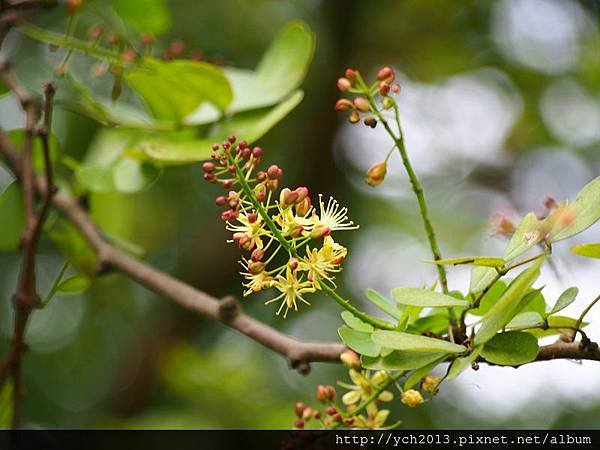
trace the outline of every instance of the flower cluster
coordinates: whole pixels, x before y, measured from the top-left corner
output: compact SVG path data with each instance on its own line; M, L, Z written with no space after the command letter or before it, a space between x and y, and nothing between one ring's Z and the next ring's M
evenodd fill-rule
M270 288L277 290L278 295L265 303L280 302L277 314L283 313L284 319L290 309L297 310L300 302L308 304L305 295L327 287L335 287L334 280L348 251L333 239L332 232L359 228L347 218L347 208L341 206L331 197L326 202L320 194L317 206L313 206L308 189L304 187L279 189L282 170L278 165L271 165L265 170L258 170L263 151L261 147L250 147L246 141L237 141L236 136L230 136L224 143L213 145L212 161L203 162L204 179L208 182L220 185L227 193L216 198L216 204L226 208L220 215L232 237L231 241L248 253L242 259L244 282L244 296Z
M339 386L347 390L341 397L341 403L336 402L336 391L334 387L329 385L318 385L316 392L316 399L325 406L322 410L312 408L301 402L296 403L295 408L297 419L295 424L296 428L304 428L313 419L318 420L320 426L327 429L336 428L343 426L356 429L388 429L397 427L401 421L386 425L390 413L390 409L381 409L382 405L393 401L395 397L391 389L394 385L398 389L400 402L406 406L413 408L425 403L424 394L431 396L437 393L441 378L437 376L427 375L421 378L418 389L412 388L403 390L398 383L401 373L394 374L385 370L366 370L361 368L359 356L351 350L346 350L340 357L341 361L349 368L349 377L352 383L338 382Z
M343 98L336 101L335 111L348 112L348 121L353 125L363 120L364 125L374 129L379 121L383 120L382 110L394 109L397 113L397 105L393 95L400 93L400 85L394 82L395 74L392 68L385 66L379 70L373 83L367 85L358 71L350 68L346 69L344 76L337 80L337 85L340 91L344 93L354 94L353 99ZM387 171L388 155L384 161L375 165L368 170L366 180L369 185L376 186L383 182Z

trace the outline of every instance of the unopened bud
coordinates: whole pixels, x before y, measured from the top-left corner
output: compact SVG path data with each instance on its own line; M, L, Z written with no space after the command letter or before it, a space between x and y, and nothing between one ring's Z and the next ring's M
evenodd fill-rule
M112 31L106 35L106 40L108 44L112 45L116 45L120 43L121 41L121 37L119 33Z
M348 119L348 121L352 124L358 123L360 120L360 115L357 111L353 111L349 114Z
M279 198L279 202L281 206L285 208L291 206L295 204L298 198L298 193L294 191L292 191L288 188L285 188L281 190Z
M421 386L424 391L431 393L435 393L441 380L442 379L438 376L432 376L428 375L428 376L423 377L421 382Z
M381 184L384 180L386 175L387 169L387 162L382 162L377 164L376 164L370 168L367 172L367 176L366 181L369 185L374 186Z
M394 396L394 394L390 391L386 391L388 390L381 392L378 397L378 401L379 400L383 402L389 402L393 400Z
M313 412L312 408L308 407L306 407L303 412L302 414L302 418L304 421L308 421L312 418Z
M265 263L258 261L253 261L248 264L248 270L251 274L256 275L264 271L265 267Z
M340 355L340 359L343 364L350 368L356 369L360 369L360 359L358 355L358 354L351 350L346 350Z
M294 406L294 410L297 417L302 417L303 412L305 408L305 404L302 402L297 402Z
M257 158L261 157L263 153L263 149L260 147L257 146L253 148L251 152L253 157Z
M295 224L290 227L288 234L290 237L297 238L301 236L304 231L304 227L298 224Z
M267 183L267 189L271 191L275 191L278 189L279 185L279 180L277 179L273 179L275 180L269 180Z
M66 3L67 8L69 12L69 14L73 15L78 13L80 11L82 4L82 0L67 0Z
M395 74L393 70L389 67L387 66L380 69L376 77L378 81L382 81L387 83L389 84L393 82L395 78Z
M102 35L104 31L103 27L99 25L93 25L88 31L88 36L93 39L99 39Z
M282 174L282 170L279 166L275 165L271 165L267 170L267 174L268 178L273 179L271 180L278 179Z
M372 378L371 381L376 384L381 384L385 382L389 377L389 375L386 371L382 370L380 370L375 373Z
M347 68L345 71L345 79L346 77L349 81L354 82L357 78L357 72L356 70L351 68Z
M252 212L252 213L247 214L247 218L249 223L255 223L258 218L258 214L256 212Z
M154 40L152 35L148 33L145 33L140 36L140 41L141 45L148 47L152 45Z
M395 102L393 98L389 97L385 97L383 100L382 105L385 110L389 110L390 109L394 106Z
M186 47L184 42L181 40L175 40L170 44L169 49L169 50L171 54L176 56L180 55L184 52Z
M214 173L204 173L203 177L205 181L212 183L215 183L216 181L216 177Z
M299 187L295 189L295 191L298 196L296 201L296 205L297 204L301 202L305 199L306 199L309 193L309 192L308 188L304 187Z
M381 95L386 95L388 94L390 90L390 86L389 84L385 82L381 82L379 85L378 90Z
M318 385L317 388L316 393L316 397L319 402L325 403L328 399L328 394L326 386L322 385Z
M400 92L401 88L399 84L396 83L392 85L391 89L394 94L398 94Z
M328 407L327 407L325 411L329 416L333 416L337 414L337 410L334 407L330 406Z
M406 405L410 407L415 407L423 403L424 400L420 392L412 389L406 391L401 394L401 402Z
M364 97L359 96L359 97L354 98L354 99L353 103L356 108L357 109L362 112L369 112L371 109L370 105L367 99Z
M297 268L298 266L298 259L293 257L291 258L290 258L288 262L288 266L293 273Z
M227 202L227 198L224 196L217 196L215 200L215 204L218 206L224 206Z
M264 256L264 250L262 249L256 249L252 252L251 259L251 260L256 262L262 260Z
M336 102L334 110L339 111L346 111L354 109L354 105L350 100L346 99L340 99Z
M306 423L302 420L300 419L295 422L295 427L299 429L300 429L304 428L305 424Z
M301 202L300 202L296 204L295 208L296 212L297 215L302 216L306 216L309 212L312 206L311 201L309 197L304 198Z
M204 162L202 165L202 170L203 168L204 172L212 172L215 170L215 166L214 163L210 162Z
M351 88L352 84L349 79L342 77L337 80L337 86L339 90L343 92L347 91Z

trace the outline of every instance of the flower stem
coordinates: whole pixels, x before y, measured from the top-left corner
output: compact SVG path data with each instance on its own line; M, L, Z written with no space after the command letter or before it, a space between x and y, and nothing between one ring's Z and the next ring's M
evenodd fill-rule
M390 375L388 379L380 386L371 393L371 395L358 405L356 409L346 415L346 417L351 417L356 415L363 411L369 404L376 400L379 395L392 384L400 379L405 372L401 371L393 375Z
M400 154L404 166L410 180L413 191L417 199L420 213L434 260L441 260L442 256L437 241L437 237L430 218L428 207L423 188L411 164L405 144L398 113L397 105L394 105L395 116L399 132L399 136L393 131L377 106L372 93L359 75L358 79L366 95L372 110L394 142ZM444 294L448 292L447 277L446 271L444 265L437 265L438 277Z

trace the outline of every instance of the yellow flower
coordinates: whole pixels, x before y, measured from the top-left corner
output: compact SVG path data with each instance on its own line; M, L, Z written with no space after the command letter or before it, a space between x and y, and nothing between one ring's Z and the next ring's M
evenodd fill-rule
M294 214L293 208L289 207L283 208L280 207L280 213L272 219L280 226L282 234L285 236L299 237L301 235L306 235L312 227L312 222L308 218Z
M278 275L272 285L274 287L282 293L264 304L269 304L281 300L281 304L276 314L279 315L285 306L283 317L286 318L289 309L297 310L297 302L299 300L308 305L311 304L301 296L306 293L310 293L315 291L315 289L309 281L300 281L296 275L296 272L291 270L288 266L286 270L286 276Z
M253 293L272 287L275 280L264 270L259 273L255 274L248 272L242 272L242 274L247 281L248 282L243 283L244 288L246 288L243 295L247 296Z
M237 224L233 224L227 221L226 228L234 234L234 241L237 236L244 236L249 239L248 248L251 249L255 247L259 248L263 248L263 243L261 237L270 235L271 233L264 228L264 222L261 216L255 213L248 213L241 211L237 218Z
M401 402L406 405L410 407L415 407L423 403L424 399L419 391L412 389L406 391L401 394Z
M343 261L347 253L347 249L341 245L334 242L330 236L326 236L320 250L306 248L307 255L300 260L299 265L299 270L306 271L308 280L311 281L316 289L320 289L320 281L324 279L332 281L333 277L329 274L341 271L340 265Z
M348 219L347 214L348 211L346 207L341 207L337 201L330 196L326 206L323 202L323 198L321 194L319 194L319 215L315 211L311 218L314 225L313 229L321 229L328 230L320 235L323 236L335 231L342 230L348 230L357 229L359 225L354 225L354 223Z

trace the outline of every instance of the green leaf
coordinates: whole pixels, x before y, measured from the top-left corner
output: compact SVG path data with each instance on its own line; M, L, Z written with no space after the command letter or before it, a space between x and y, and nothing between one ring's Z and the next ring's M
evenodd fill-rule
M447 356L447 353L413 352L394 351L384 356L382 355L378 357L361 357L361 362L362 366L368 369L381 370L410 370L417 369Z
M497 276L498 274L497 270L489 267L476 266L471 269L471 277L469 291L470 293L475 294L482 292Z
M449 295L444 294L431 291L427 289L411 288L396 288L391 291L391 295L397 303L410 306L427 307L468 307L468 301L457 299Z
M542 223L532 211L524 217L512 237L503 255L504 260L509 261L521 255L542 241L545 236L544 228Z
M112 167L108 166L92 165L94 166L80 166L75 173L77 182L87 190L94 192L109 192L115 190L115 185L112 171Z
M64 279L57 287L57 291L63 293L68 293L73 294L82 292L88 289L91 284L91 280L86 276L80 274Z
M516 366L530 362L536 358L539 348L536 337L527 332L517 331L510 331L497 334L485 344L481 352L482 357L487 361L497 365Z
M375 343L383 347L399 350L413 352L431 352L460 353L465 352L467 349L463 346L439 339L396 331L378 330L373 333L371 337Z
M116 13L120 16L127 26L139 33L149 33L153 35L160 35L167 31L171 24L171 16L166 4L165 0L114 0L112 6Z
M371 333L364 332L355 330L346 326L343 326L338 329L338 333L344 344L348 347L360 354L368 356L375 357L379 355L382 348L371 340Z
M543 288L538 289L529 289L525 296L521 300L517 314L526 312L531 311L539 313L542 317L546 316L546 312L547 306L544 297L541 292Z
M600 243L590 243L586 244L582 244L576 245L571 248L571 251L575 254L586 257L591 258L596 258L596 259L600 258Z
M392 304L381 294L374 289L368 288L365 292L366 297L370 300L372 304L382 311L386 313L392 317L397 320L400 319L402 313L396 306Z
M418 383L419 383L421 379L432 371L436 367L445 360L447 355L445 355L440 358L434 361L433 362L415 370L405 381L403 388L405 391L410 389Z
M280 32L264 55L255 71L236 69L226 69L225 72L233 87L234 99L229 108L229 112L239 112L273 105L286 97L299 86L304 79L313 56L315 47L315 35L303 21L293 21L286 25Z
M560 295L555 304L549 313L550 314L554 314L562 310L571 304L575 300L577 296L579 291L577 287L569 287Z
M223 141L232 134L251 143L255 142L265 134L299 104L303 97L302 91L296 91L291 96L272 108L262 109L239 113L215 127L208 138L173 142L169 140L146 140L138 144L138 148L143 151L151 158L165 163L178 164L194 162L210 158L212 144Z
M442 265L463 265L467 264L471 265L489 267L502 267L505 263L504 259L497 257L475 256L469 256L465 257L462 257L438 260L429 260L424 262L433 264Z
M440 333L444 332L448 330L449 323L449 319L447 315L443 314L433 314L428 316L422 317L418 319L413 323L409 325L406 329L407 332L416 334L420 334L424 332Z
M527 328L537 328L542 327L546 324L543 318L538 312L532 311L528 311L516 315L506 326L507 329L511 329L518 328L522 329Z
M152 58L145 58L140 66L126 72L125 78L128 83L142 98L155 118L162 121L182 123L184 118L195 110L204 102L209 102L222 111L227 107L233 98L233 94L228 80L219 68L207 63L189 60L160 61Z
M480 303L478 308L473 309L469 311L469 313L478 316L482 316L486 314L491 308L500 298L505 291L507 287L506 283L502 280L498 280L492 285L481 299Z
M373 332L374 328L369 324L364 322L358 318L348 311L343 311L341 314L343 321L351 328L358 331L369 333Z
M482 347L480 346L475 348L474 348L470 354L464 357L456 358L451 364L448 370L445 380L451 380L468 368L472 366L471 365L479 356L481 352Z
M549 230L547 238L550 242L556 242L573 236L585 230L595 223L600 219L600 177L597 177L585 186L578 194L572 203L562 205L550 214L545 221Z
M47 221L45 229L48 235L58 248L66 260L70 262L80 274L86 274L89 278L93 278L96 274L98 266L98 262L96 254L87 241L75 227L65 219L59 218L51 223Z
M552 315L547 317L548 325L553 328L543 329L533 329L527 331L538 338L555 335L562 334L573 334L573 327L577 324L577 319L569 317L563 316ZM590 324L587 322L582 322L581 325L582 328Z
M14 180L0 192L0 251L6 251L17 250L21 235L25 224L22 192L18 183Z
M509 323L517 312L523 307L522 299L526 292L533 284L540 274L540 269L543 259L539 259L532 266L525 270L513 281L500 298L483 317L481 326L474 337L473 344L476 345L483 344L493 337L495 333Z

